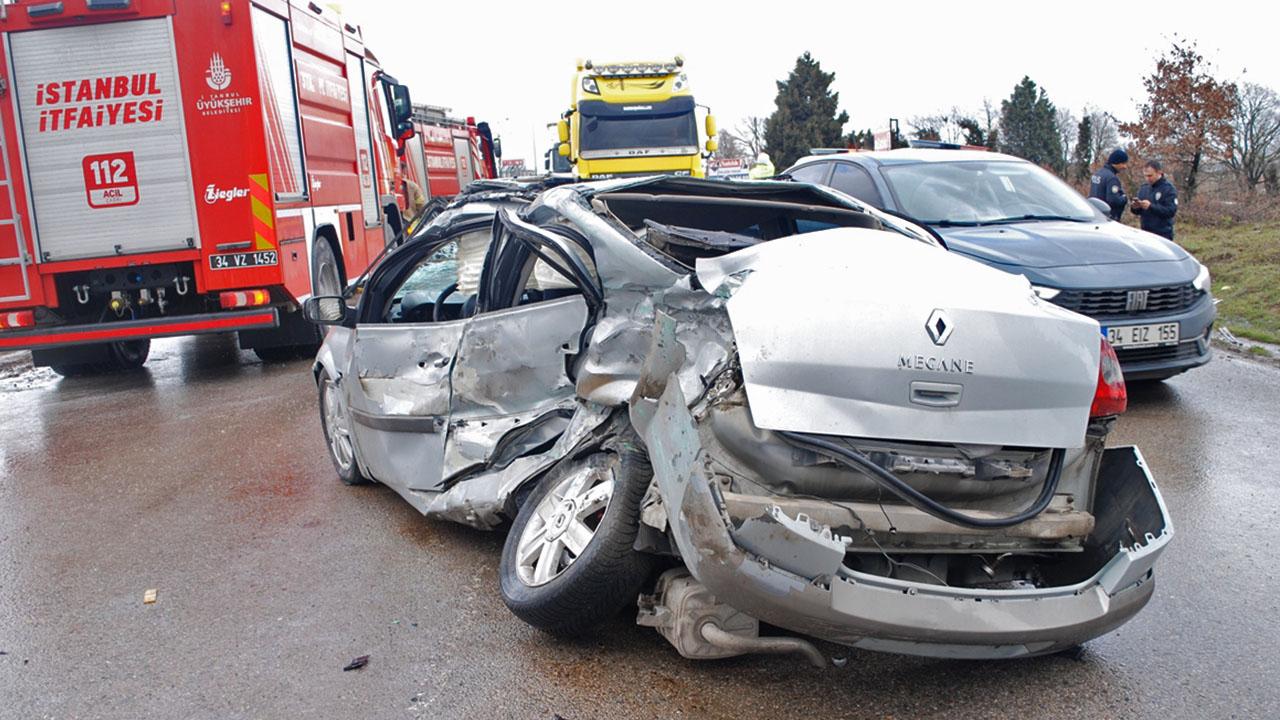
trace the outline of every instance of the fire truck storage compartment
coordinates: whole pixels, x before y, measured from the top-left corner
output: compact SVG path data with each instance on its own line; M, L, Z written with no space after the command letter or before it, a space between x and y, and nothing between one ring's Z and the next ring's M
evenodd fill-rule
M30 196L34 209L36 243L40 259L51 261L99 257L199 247L196 216L172 28L168 17L29 31L8 35Z

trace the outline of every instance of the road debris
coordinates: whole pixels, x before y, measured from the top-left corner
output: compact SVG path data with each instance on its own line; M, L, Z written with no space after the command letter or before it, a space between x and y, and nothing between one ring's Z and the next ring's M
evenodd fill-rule
M368 664L370 657L369 655L362 655L354 659L343 668L343 672L357 670L363 668Z
M148 605L157 603L158 589L148 589L144 592L143 603Z

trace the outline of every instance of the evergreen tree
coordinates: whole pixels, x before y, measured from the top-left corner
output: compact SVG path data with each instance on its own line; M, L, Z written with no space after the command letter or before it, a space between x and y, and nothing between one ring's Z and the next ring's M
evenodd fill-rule
M982 146L987 146L989 141L983 129L977 120L966 116L957 117L956 122L963 134L963 140L965 145Z
M819 62L806 51L796 62L795 66L786 80L777 82L776 109L766 121L765 144L774 164L780 170L789 166L801 157L809 154L811 148L842 145L842 129L849 115L841 110L837 115L840 94L829 91L836 74L822 72Z
M1074 170L1074 179L1078 182L1086 182L1090 177L1091 173L1093 141L1093 128L1091 116L1086 111L1077 126L1077 138L1073 160Z
M1062 174L1064 169L1061 135L1057 126L1056 110L1048 98L1047 93L1028 77L1024 76L1023 80L1016 86L1009 99L1002 101L999 125L1000 150L1018 156Z

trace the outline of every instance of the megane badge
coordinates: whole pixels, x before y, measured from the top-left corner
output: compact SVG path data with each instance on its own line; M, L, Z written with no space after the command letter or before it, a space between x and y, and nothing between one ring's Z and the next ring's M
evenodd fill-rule
M953 324L948 314L940 309L934 309L926 323L926 329L934 344L940 346L945 345L953 330Z

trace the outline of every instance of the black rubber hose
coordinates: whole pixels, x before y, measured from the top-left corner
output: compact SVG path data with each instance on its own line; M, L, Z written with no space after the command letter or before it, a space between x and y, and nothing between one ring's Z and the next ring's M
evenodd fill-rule
M976 518L946 507L915 489L873 461L863 453L815 435L782 431L776 432L794 445L829 457L845 465L864 472L891 492L912 506L937 518L956 525L977 529L1006 528L1021 524L1041 514L1049 505L1058 487L1066 451L1060 448L1052 450L1048 473L1038 497L1029 507L1012 515L998 518Z

